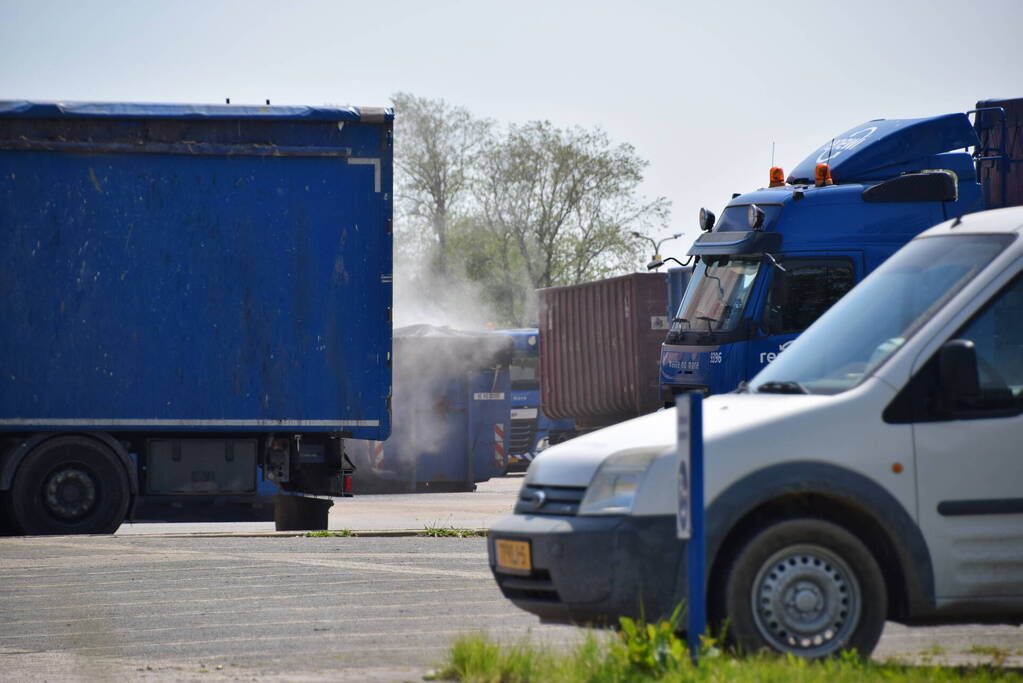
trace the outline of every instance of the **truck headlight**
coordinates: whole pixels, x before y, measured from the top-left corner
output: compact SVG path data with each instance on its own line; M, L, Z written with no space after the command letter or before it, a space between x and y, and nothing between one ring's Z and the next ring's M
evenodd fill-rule
M632 510L635 494L645 473L656 456L658 451L647 449L623 452L609 457L601 464L590 483L578 511L578 515L626 515Z

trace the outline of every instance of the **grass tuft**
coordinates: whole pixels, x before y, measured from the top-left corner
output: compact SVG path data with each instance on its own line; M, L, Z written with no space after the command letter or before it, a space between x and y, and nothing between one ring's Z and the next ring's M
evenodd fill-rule
M351 537L357 535L350 529L344 528L346 529L334 530L323 530L307 532L304 536L307 537Z
M685 642L676 635L677 614L672 621L651 624L625 619L620 622L621 630L615 634L587 632L581 644L569 651L557 651L548 646L531 644L527 639L511 645L498 643L484 633L468 634L455 640L442 667L430 675L430 680L450 680L468 683L635 683L650 681L662 683L755 683L859 683L863 681L890 681L900 683L1023 681L1020 671L989 666L967 667L916 666L890 662L876 663L849 652L824 660L809 661L790 655L782 656L760 653L740 657L724 653L713 638L704 639L702 655L696 665L691 661ZM992 649L977 647L970 652L998 658Z
M459 538L480 537L486 537L487 533L486 530L451 527L427 526L422 531L418 532L417 536L428 537L455 537Z
M975 645L966 651L967 654L987 656L991 658L991 664L997 667L1002 666L1011 655L1010 651L995 646Z

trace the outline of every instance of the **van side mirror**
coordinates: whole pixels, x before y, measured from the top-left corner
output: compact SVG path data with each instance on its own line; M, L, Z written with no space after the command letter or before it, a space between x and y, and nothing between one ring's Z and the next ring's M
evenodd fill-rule
M969 400L979 398L980 388L977 358L975 347L973 341L962 339L954 339L944 343L939 352L939 379L941 390L945 397L954 405L965 399Z

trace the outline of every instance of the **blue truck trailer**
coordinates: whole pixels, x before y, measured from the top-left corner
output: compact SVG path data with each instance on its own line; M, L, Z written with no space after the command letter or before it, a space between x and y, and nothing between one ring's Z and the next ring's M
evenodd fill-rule
M514 344L511 365L511 428L509 441L508 468L515 469L527 466L537 454L548 446L563 442L575 435L574 421L569 419L553 419L544 414L541 397L539 362L540 337L538 328L515 328L500 330L496 333L510 337Z
M344 453L344 439L385 439L390 431L392 113L388 108L0 102L0 437L0 521L16 533L111 533L129 516L136 502L174 496L255 494L258 469L287 496L278 496L278 525L325 523L327 505L314 496L344 496L351 490L351 470Z
M787 178L780 168L771 168L770 187L734 196L717 220L711 211L700 211L701 234L688 253L699 261L676 311L661 351L660 385L662 401L671 406L677 393L694 390L710 394L732 391L783 352L794 338L866 275L918 233L942 221L980 210L1019 203L1023 185L1022 100L981 101L975 111L916 119L870 121L830 139L801 162ZM773 387L779 391L799 391L799 387Z

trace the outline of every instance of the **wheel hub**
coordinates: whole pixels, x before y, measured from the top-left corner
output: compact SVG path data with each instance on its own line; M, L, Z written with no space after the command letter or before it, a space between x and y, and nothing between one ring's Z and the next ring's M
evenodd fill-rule
M763 564L755 579L751 596L755 623L763 636L778 650L793 652L805 656L823 656L837 650L846 642L858 623L860 607L860 589L855 577L843 560L828 549L819 546L801 545L787 548L775 554Z
M57 471L50 475L46 482L43 493L46 506L55 516L69 520L80 519L89 513L95 504L97 496L96 483L88 473L78 468L68 467Z
M807 583L801 583L795 590L790 592L790 596L786 599L786 603L794 607L801 615L812 615L820 611L822 604L822 598L820 590L814 585Z

